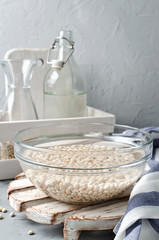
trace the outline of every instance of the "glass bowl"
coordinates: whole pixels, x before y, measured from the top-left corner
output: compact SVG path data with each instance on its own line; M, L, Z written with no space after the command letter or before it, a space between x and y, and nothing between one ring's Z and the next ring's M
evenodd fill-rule
M80 204L101 202L115 197L122 193L135 183L140 178L144 171L146 162L151 158L152 152L152 139L148 133L138 129L127 126L117 125L108 127L108 124L100 123L75 122L75 123L66 122L66 123L43 125L22 130L17 133L14 138L14 146L15 156L19 161L22 168L26 175L36 187L52 198L63 202Z

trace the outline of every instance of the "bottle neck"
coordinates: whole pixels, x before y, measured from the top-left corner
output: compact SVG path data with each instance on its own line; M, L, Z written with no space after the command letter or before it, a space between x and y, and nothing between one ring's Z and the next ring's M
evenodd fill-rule
M50 50L49 50L47 62L53 66L51 67L59 68L63 68L66 62L68 61L74 50L74 43L72 40L72 32L70 31L60 31L59 36L57 37L52 45Z
M68 42L63 39L67 39L71 42L73 42L73 36L72 31L68 30L63 30L59 32L59 40L60 38L59 45L61 46L68 47Z

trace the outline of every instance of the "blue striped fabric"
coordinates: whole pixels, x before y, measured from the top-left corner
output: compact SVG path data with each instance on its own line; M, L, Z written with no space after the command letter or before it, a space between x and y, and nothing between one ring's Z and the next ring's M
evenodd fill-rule
M148 128L144 128L144 130L148 131L152 136L154 138L153 143L153 152L152 159L148 162L150 169L139 181L135 186L131 193L129 201L126 212L122 218L115 227L114 231L116 235L115 240L159 240L159 127L150 127Z

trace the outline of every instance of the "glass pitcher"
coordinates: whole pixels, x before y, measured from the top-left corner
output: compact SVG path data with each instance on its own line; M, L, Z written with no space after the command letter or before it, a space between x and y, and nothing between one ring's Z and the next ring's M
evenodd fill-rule
M30 92L31 84L31 79L34 67L38 65L38 60L28 59L5 59L0 62L5 74L5 88L6 98L3 110L2 112L1 121L6 120L12 121L21 120L27 120L38 119L38 117L35 105L31 95L31 90Z

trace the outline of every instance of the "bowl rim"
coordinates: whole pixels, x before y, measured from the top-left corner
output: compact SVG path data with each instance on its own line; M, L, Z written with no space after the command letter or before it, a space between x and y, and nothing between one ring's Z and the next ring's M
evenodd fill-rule
M21 154L20 156L18 152L17 154L15 149L14 148L15 155L18 159L28 163L43 167L50 168L58 169L63 170L76 170L80 171L81 170L91 170L89 171L98 170L114 170L118 168L129 167L148 160L152 155L152 152L149 153L151 154L145 155L145 156L131 162L123 164L110 167L96 168L77 168L63 167L59 167L55 165L49 165L44 163L38 162L24 158ZM53 124L40 124L35 127L36 126L26 128L19 131L13 136L14 145L17 144L24 148L32 150L36 150L40 152L43 152L48 151L47 149L38 147L34 147L24 143L22 141L18 140L18 136L24 132L29 130L34 129L41 127L46 127L52 125L57 126L55 125L65 124L63 123L57 123ZM125 130L134 130L140 133L142 133L147 137L150 139L145 143L139 146L133 146L125 148L116 148L116 150L120 151L124 151L126 152L132 150L140 150L148 145L151 145L153 141L153 140L150 134L144 130L133 127L126 125L114 124L114 128L115 127L125 128ZM107 150L107 151L111 152L115 150ZM75 124L78 123L80 122L75 122ZM90 124L94 124L92 123L87 123ZM90 151L88 152L92 152L94 151ZM93 150L96 151L97 153L97 150ZM71 150L70 150L71 152L73 151ZM99 151L102 152L102 150Z

